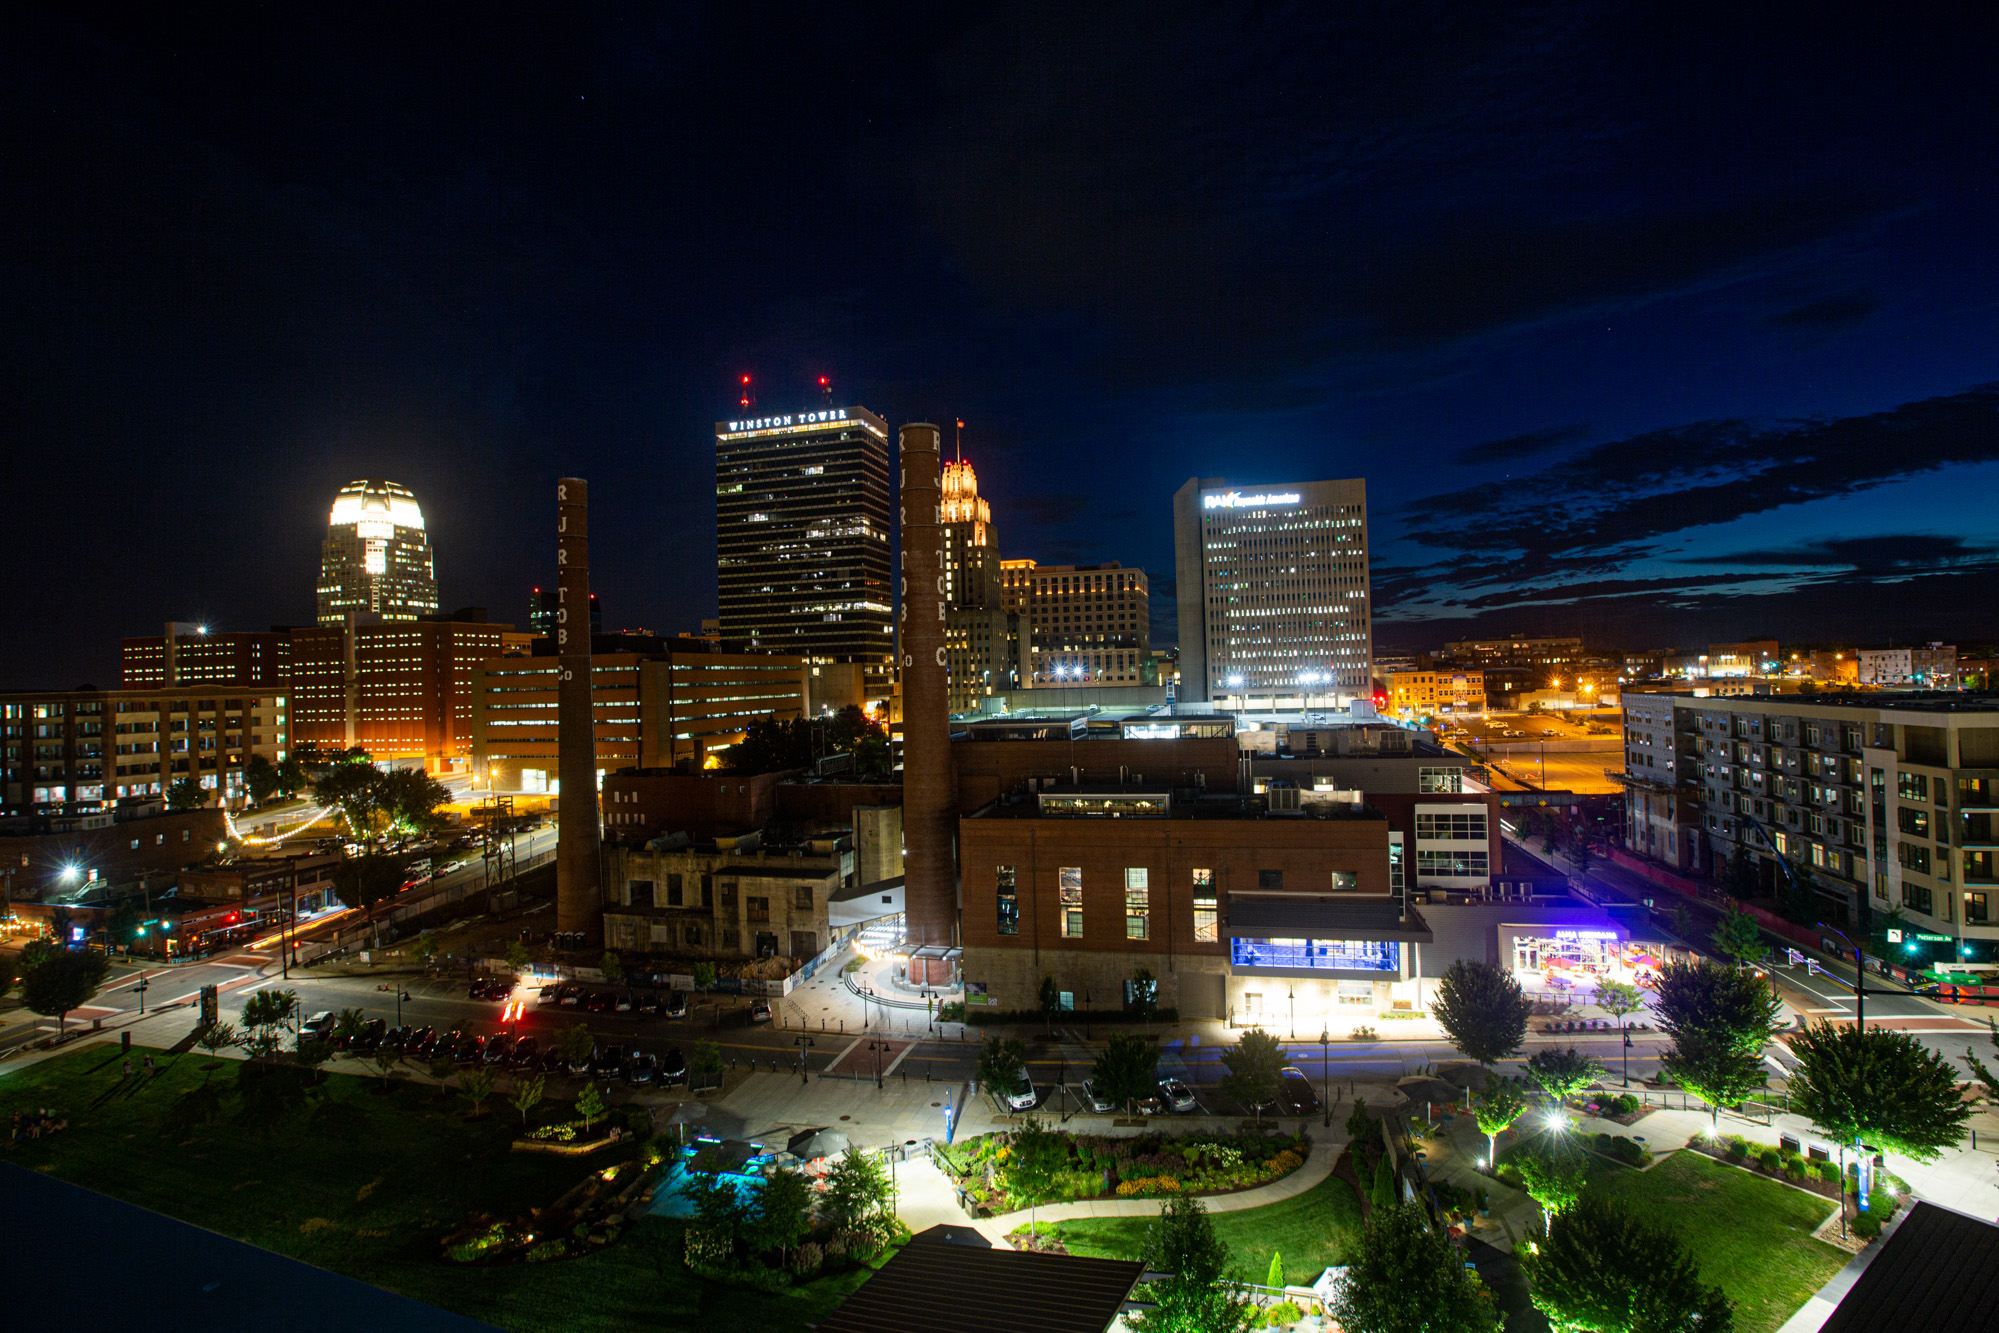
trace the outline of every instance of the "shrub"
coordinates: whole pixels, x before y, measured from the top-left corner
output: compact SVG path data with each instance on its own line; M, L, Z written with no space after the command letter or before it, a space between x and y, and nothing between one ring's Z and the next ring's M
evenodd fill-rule
M529 1249L524 1257L524 1261L530 1263L542 1262L560 1258L567 1252L567 1243L564 1239L557 1237L539 1242Z
M1296 1303L1287 1299L1276 1303L1266 1308L1263 1313L1264 1323L1268 1326L1292 1323L1303 1317L1303 1311Z
M822 1249L823 1255L826 1260L844 1259L849 1249L843 1237L836 1235L824 1242Z
M1723 1153L1730 1162L1739 1164L1747 1159L1749 1151L1749 1144L1738 1135L1724 1135L1722 1141Z
M1634 1140L1623 1136L1600 1132L1595 1139L1595 1146L1598 1151L1616 1160L1632 1166L1641 1166L1650 1160L1650 1156L1643 1147Z
M963 1002L949 1002L940 1006L937 1015L940 1022L965 1022L965 1006Z
M1782 1154L1773 1148L1761 1150L1755 1157L1759 1165L1766 1171L1774 1174L1781 1170L1783 1162Z
M1815 1163L1818 1178L1824 1182L1837 1184L1840 1179L1840 1172L1837 1164L1829 1161Z
M792 1257L792 1269L802 1277L808 1278L817 1272L823 1265L825 1256L822 1247L815 1242L807 1241L799 1246Z
M633 1106L625 1111L625 1122L629 1132L642 1138L652 1133L651 1113L646 1108Z
M1518 1167L1509 1163L1498 1168L1495 1172L1495 1179L1511 1188L1518 1190L1525 1190L1524 1178Z
M1154 1177L1140 1177L1124 1180L1118 1186L1116 1192L1120 1197L1131 1197L1153 1193L1179 1193L1181 1188L1180 1181L1170 1176L1158 1176Z
M1863 1239L1872 1240L1879 1236L1884 1224L1879 1216L1872 1214L1860 1214L1854 1218L1851 1225L1854 1233Z

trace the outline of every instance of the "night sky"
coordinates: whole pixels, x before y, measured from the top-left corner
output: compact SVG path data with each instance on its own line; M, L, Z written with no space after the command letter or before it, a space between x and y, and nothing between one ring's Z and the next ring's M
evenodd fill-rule
M1913 7L1242 6L713 6L307 6L11 9L0 21L0 452L9 594L0 600L0 687L115 683L117 639L181 618L241 629L308 621L327 510L340 483L375 474L412 486L429 518L443 602L523 622L528 587L552 577L553 477L592 480L595 583L610 625L675 632L714 612L712 429L747 371L766 413L811 406L816 376L894 422L960 418L1007 557L1140 563L1153 574L1155 639L1173 640L1170 493L1191 474L1254 483L1361 475L1371 488L1378 646L1427 647L1470 632L1567 632L1634 649L1767 633L1794 640L1999 637L1999 218L1994 20L1912 23Z

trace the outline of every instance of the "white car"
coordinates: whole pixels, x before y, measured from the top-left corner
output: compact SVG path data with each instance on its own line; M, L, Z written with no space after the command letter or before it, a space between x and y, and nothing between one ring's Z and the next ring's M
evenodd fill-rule
M1167 1078L1159 1081L1158 1087L1160 1097L1171 1110L1178 1113L1186 1113L1198 1109L1198 1104L1190 1087L1178 1078Z
M1080 1097L1085 1106L1093 1112L1101 1114L1110 1113L1116 1109L1112 1103L1100 1096L1095 1090L1093 1080L1087 1079L1080 1084Z
M1010 1110L1017 1111L1032 1110L1038 1102L1038 1096L1029 1075L1023 1071L1016 1089L1003 1095Z

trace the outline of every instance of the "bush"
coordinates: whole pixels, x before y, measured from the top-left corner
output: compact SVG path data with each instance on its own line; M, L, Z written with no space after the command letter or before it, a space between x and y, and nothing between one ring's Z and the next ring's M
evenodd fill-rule
M1501 1166L1495 1172L1495 1179L1501 1183L1515 1190L1524 1190L1525 1186L1524 1178L1518 1167L1509 1163Z
M1606 1133L1601 1133L1595 1136L1594 1146L1598 1152L1631 1166L1641 1166L1650 1161L1650 1154L1634 1140L1623 1136Z
M530 1263L542 1262L560 1258L567 1252L567 1241L558 1237L541 1241L528 1250L523 1261Z
M792 1257L792 1269L802 1277L809 1278L823 1266L825 1256L822 1247L816 1243L808 1241L799 1246Z
M1303 1311L1296 1303L1287 1299L1276 1303L1263 1310L1263 1321L1267 1327L1292 1323L1303 1317Z
M1768 1148L1757 1153L1756 1160L1763 1170L1775 1174L1781 1170L1783 1163L1782 1153L1773 1148Z
M1817 1177L1824 1182L1837 1184L1840 1180L1840 1172L1837 1164L1829 1161L1815 1163Z
M1722 1141L1724 1155L1730 1163L1740 1164L1747 1159L1749 1152L1749 1144L1738 1135L1725 1135Z
M1878 1237L1884 1225L1883 1221L1879 1216L1872 1214L1860 1214L1852 1220L1851 1227L1854 1234L1869 1241Z
M651 1134L652 1130L651 1114L646 1108L633 1106L627 1109L625 1115L625 1123L629 1132L642 1138Z
M962 1001L946 1003L940 1006L937 1012L938 1021L964 1023L966 1006Z

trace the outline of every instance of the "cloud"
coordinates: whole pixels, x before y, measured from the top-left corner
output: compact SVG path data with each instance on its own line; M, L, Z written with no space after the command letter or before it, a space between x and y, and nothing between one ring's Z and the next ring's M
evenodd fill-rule
M1088 511L1091 501L1089 496L1079 494L1052 492L1039 492L1017 497L1007 503L1009 518L1017 518L1040 527L1057 526L1075 521Z
M1452 462L1461 466L1517 461L1579 442L1587 436L1590 428L1586 423L1544 429L1466 447L1453 456Z
M1885 534L1864 537L1827 539L1779 548L1769 548L1693 558L1685 563L1750 568L1842 568L1870 578L1952 570L1994 562L1999 549L1974 545L1961 536L1929 534Z
M1503 579L1535 574L1559 558L1596 558L1689 528L1723 523L1782 507L1860 491L1945 467L1999 460L1999 386L1988 385L1859 417L1789 421L1763 425L1731 420L1701 422L1596 445L1503 488L1482 486L1424 498L1394 512L1419 545L1506 558L1492 576Z
M1869 292L1798 305L1770 316L1767 321L1774 327L1812 332L1836 332L1855 326L1870 317L1881 305L1880 299Z

